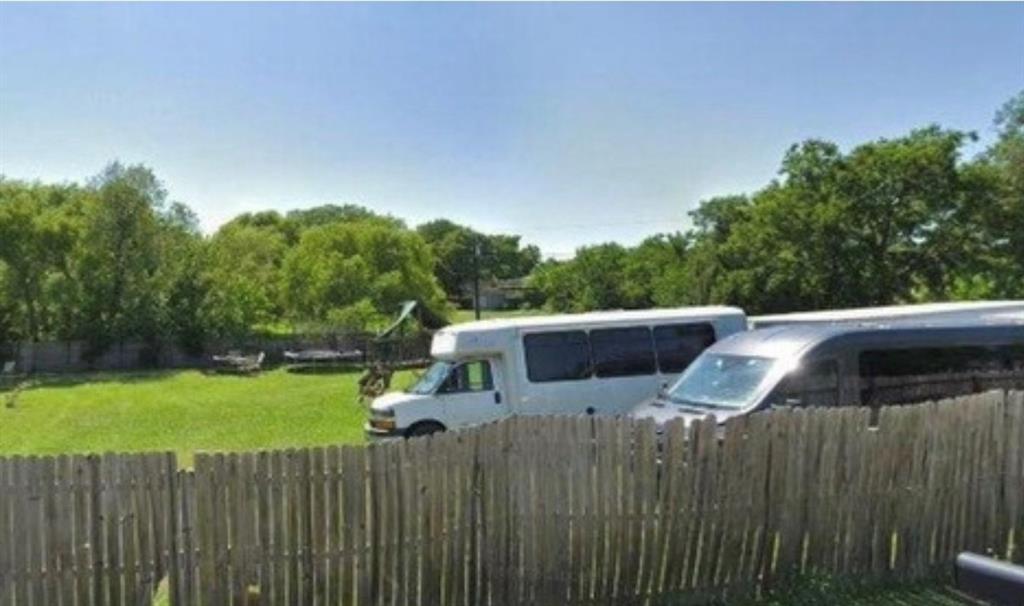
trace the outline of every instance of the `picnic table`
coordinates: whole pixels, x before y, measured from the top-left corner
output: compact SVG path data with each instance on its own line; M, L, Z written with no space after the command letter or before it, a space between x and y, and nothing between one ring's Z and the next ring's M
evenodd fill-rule
M249 374L259 372L265 359L265 353L262 351L255 355L244 355L239 352L229 352L224 355L214 355L210 357L214 364L214 370L217 372L232 372L242 374Z

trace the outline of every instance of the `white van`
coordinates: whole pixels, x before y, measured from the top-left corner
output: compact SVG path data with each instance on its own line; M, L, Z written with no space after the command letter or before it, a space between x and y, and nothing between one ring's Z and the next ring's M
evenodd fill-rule
M637 406L629 413L636 418L650 418L660 425L672 419L681 418L687 423L711 415L721 424L730 418L776 407L818 407L863 406L875 409L883 405L902 404L953 397L997 389L1024 389L1024 316L1009 318L998 316L965 320L895 322L884 325L861 325L850 323L811 323L773 326L737 334L708 348L692 363L673 386Z
M621 414L670 383L707 347L725 337L747 329L744 311L727 306L633 311L619 311L478 321L444 328L434 335L430 353L435 361L406 393L388 393L374 400L366 430L370 438L416 436L483 423L518 414Z

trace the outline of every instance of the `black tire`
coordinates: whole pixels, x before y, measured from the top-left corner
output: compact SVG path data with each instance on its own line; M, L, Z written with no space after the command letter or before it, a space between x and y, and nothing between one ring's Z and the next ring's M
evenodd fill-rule
M442 424L434 421L422 421L414 424L406 431L406 437L409 438L425 436L446 431L445 428Z

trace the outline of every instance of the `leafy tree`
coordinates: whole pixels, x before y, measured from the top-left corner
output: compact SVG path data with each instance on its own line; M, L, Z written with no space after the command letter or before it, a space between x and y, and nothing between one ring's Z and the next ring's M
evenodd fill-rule
M998 137L996 141L977 161L966 168L966 177L970 186L971 195L961 212L955 218L965 231L976 236L975 245L967 257L969 263L953 278L960 283L986 284L979 289L981 296L998 297L1024 297L1024 91L1020 91L998 111L994 124Z
M213 332L220 335L238 336L252 330L255 326L283 317L285 309L282 288L282 267L289 248L284 234L273 228L232 224L221 229L211 238L207 246L206 275L210 291L204 311Z
M503 234L484 235L481 248L481 261L485 277L500 279L520 278L528 275L539 262L541 257L540 249L533 245L522 245L520 236Z
M381 215L359 205L349 204L339 205L329 204L310 208L290 211L285 215L288 220L294 223L301 229L317 227L340 222L376 222L398 228L406 228L404 221L388 215Z
M288 252L283 265L284 290L290 316L301 321L325 325L340 318L351 327L351 318L361 317L366 324L372 323L366 313L368 300L380 318L393 314L404 300L417 299L436 310L444 309L443 294L433 275L433 258L425 242L415 233L379 222L374 221L333 223L304 231L297 246Z
M157 240L159 263L155 277L155 286L158 290L160 335L173 337L178 343L194 353L200 352L210 332L201 312L208 293L209 283L204 279L205 263L205 244L199 231L198 220L193 211L182 203L174 202L158 219L158 233Z
M153 200L147 192L138 188L133 179L105 180L85 202L82 236L73 253L78 294L77 308L80 312L79 337L88 340L93 355L103 351L116 341L133 337L151 341L160 336L161 330L159 282L157 276L161 260L159 244L160 226Z
M629 251L615 242L580 248L572 263L574 272L580 279L579 289L575 297L578 309L603 309L626 308L642 306L644 302L633 299L628 291L625 278L626 267Z
M165 187L148 167L113 162L84 185L28 183L0 178L0 341L83 338L95 355L121 338L159 342L170 337L197 351L210 338L244 336L264 324L289 320L344 330L372 328L394 313L402 300L417 298L441 312L447 299L465 299L477 263L483 280L528 277L540 304L557 311L718 303L736 304L753 313L944 299L1024 297L1024 90L996 113L994 144L971 159L962 155L973 134L930 126L897 138L871 141L844 151L831 142L812 139L791 147L783 157L778 177L753 194L710 198L691 213L693 227L688 233L658 234L631 248L612 243L582 247L570 261L540 261L540 251L511 234L483 234L443 218L409 230L401 220L354 205L328 205L281 214L274 211L240 214L208 238L200 233L196 216L186 205L169 200Z
M848 160L849 167L842 175L841 188L850 205L843 221L852 228L853 245L850 252L862 270L857 285L865 304L880 304L907 299L916 274L933 285L941 282L942 265L946 262L938 247L949 243L950 233L942 233L940 220L956 210L956 203L961 195L957 163L960 149L970 136L964 133L932 127L913 132L903 139L870 143L853 150Z
M955 213L965 194L958 163L960 149L971 135L930 126L898 139L870 142L843 155L834 144L812 140L791 148L782 162L781 179L751 197L749 205L717 203L709 214L703 207L697 216L712 216L711 220L697 221L695 248L701 249L701 259L715 269L708 300L738 304L753 312L827 308L891 303L914 298L916 283L940 287L945 270L956 261L951 252L963 243L943 220Z
M579 248L573 259L565 262L548 261L540 265L531 278L530 284L544 295L549 309L559 312L638 307L646 303L644 293L638 293L627 284L626 275L629 250L615 242Z
M294 246L298 241L302 227L296 222L286 218L276 211L263 211L254 213L242 213L220 227L219 232L223 232L239 227L250 227L259 229L266 233L281 237L288 246Z
M464 288L473 278L474 259L480 239L477 233L467 227L459 225L449 220L439 219L419 226L416 230L429 246L436 260L435 274L443 289L450 298L460 299L465 295Z
M698 208L689 213L696 232L717 242L721 242L727 239L731 233L734 225L748 218L750 206L750 199L746 196L738 195L711 198L701 203Z
M95 190L102 190L107 184L119 183L126 187L134 190L147 201L154 211L163 211L167 201L167 190L151 169L142 164L126 165L117 160L109 164L95 176L88 180L88 186Z
M582 311L576 299L576 288L580 283L579 277L575 274L573 265L571 261L558 261L549 259L540 263L531 274L528 279L528 285L532 292L538 293L546 310L559 312Z
M995 219L991 223L998 243L996 255L1005 256L1008 260L1006 269L1015 273L1016 279L1006 271L1001 272L1007 277L1008 287L1001 295L1024 297L1024 89L1002 107L995 121L999 132L999 139L987 155L991 163L1000 171L1004 184L999 190L1000 196Z
M204 277L204 242L198 238L180 238L172 241L164 250L164 263L160 269L165 281L163 300L164 331L187 350L196 353L201 352L208 338L217 335L216 327L211 325L204 313L209 304L211 283Z
M326 324L333 329L346 332L358 332L373 328L379 328L387 321L385 315L378 311L373 302L368 298L363 298L347 306L333 309L327 312Z
M705 201L691 215L694 227L687 235L655 237L630 250L608 245L581 248L572 261L542 263L531 278L552 309L569 310L656 305L730 303L754 313L897 303L903 301L1020 295L1024 278L1024 257L1019 255L1024 224L1024 199L1014 184L1021 182L1020 157L1024 102L1018 97L999 113L1000 140L979 159L965 162L961 150L975 135L931 126L895 139L883 139L862 144L845 153L828 141L809 140L789 148L782 161L779 178L751 196L724 196Z
M642 307L655 306L661 307L682 305L690 302L688 294L689 281L686 274L687 260L690 255L688 238L681 234L661 234L647 238L627 255L624 271L624 289L627 300L633 305Z
M30 184L0 179L0 259L6 266L3 295L13 302L4 306L8 311L12 332L31 340L38 340L47 335L51 327L50 322L55 311L47 296L47 288L55 272L64 269L64 258L72 246L75 238L75 227L66 210L78 193L73 187Z
M0 260L0 293L4 294L0 299L0 353L3 353L3 345L10 342L16 341L18 337L18 312L17 305L14 298L5 295L9 292L8 279L8 272L6 264Z
M519 278L527 276L540 262L540 250L535 246L522 246L520 236L501 234L487 235L445 219L439 219L418 226L417 231L428 244L437 261L435 275L450 299L463 300L468 298L467 286L473 282L475 267L482 280Z
M220 279L208 281L201 305L201 325L207 336L232 339L243 337L253 332L257 326L267 323L274 318L267 312L270 305L265 292L259 284L243 276L221 276Z

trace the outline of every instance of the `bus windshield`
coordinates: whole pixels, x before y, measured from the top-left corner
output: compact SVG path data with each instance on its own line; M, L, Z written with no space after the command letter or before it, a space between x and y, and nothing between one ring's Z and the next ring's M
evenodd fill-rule
M668 400L675 404L710 409L726 409L737 410L750 406L777 360L763 357L703 353L693 363L667 393Z
M419 380L408 389L408 393L420 395L429 395L434 393L446 379L452 366L452 362L436 361L420 376Z

